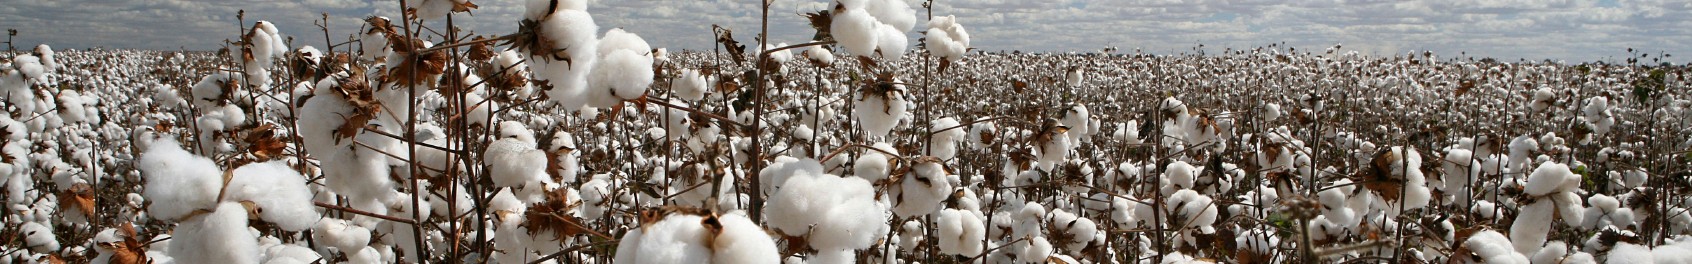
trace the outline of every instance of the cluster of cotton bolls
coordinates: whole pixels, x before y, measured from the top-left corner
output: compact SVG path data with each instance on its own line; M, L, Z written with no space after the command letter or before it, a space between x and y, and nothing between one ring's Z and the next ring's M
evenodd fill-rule
M840 0L835 2L832 12L833 20L829 26L830 32L841 47L855 56L881 58L889 62L900 62L908 49L909 41L905 33L913 29L917 22L915 12L905 0ZM967 47L968 39L966 34L956 40ZM957 32L963 33L959 26ZM951 53L934 53L938 55ZM947 41L947 45L954 44Z

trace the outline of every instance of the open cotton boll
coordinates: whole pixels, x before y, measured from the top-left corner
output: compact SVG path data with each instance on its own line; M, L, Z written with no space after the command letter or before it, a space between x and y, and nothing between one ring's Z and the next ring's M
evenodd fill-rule
M51 253L59 250L61 246L55 236L51 227L38 222L27 222L23 224L18 232L23 235L24 245L28 249L37 253Z
M589 13L580 10L560 9L540 22L538 32L541 38L552 41L554 48L564 49L557 52L542 52L538 55L531 54L528 59L535 80L546 80L553 86L548 92L549 98L566 110L578 110L587 102L582 94L586 91L589 85L588 77L599 58L598 53L599 48L598 27Z
M349 140L336 140L336 130L346 122L346 116L355 115L353 107L342 94L334 91L339 83L335 78L344 78L344 76L333 76L319 82L309 100L305 100L303 106L298 108L300 118L297 120L298 132L302 144L308 154L321 160L325 159L339 147L351 144Z
M830 33L844 49L854 55L866 57L874 55L880 40L881 33L878 29L880 23L866 11L860 8L850 7L843 9L836 8L830 27ZM842 6L847 6L843 1Z
M248 231L248 219L245 209L238 203L226 202L217 205L211 212L187 219L177 225L173 231L172 244L168 251L169 255L179 263L212 263L255 264L259 263L260 255L257 238Z
M1648 247L1627 242L1618 242L1610 250L1607 254L1605 263L1614 264L1630 264L1661 263L1673 263L1671 262L1657 262L1654 258L1653 250Z
M657 222L644 225L641 232L629 232L621 240L636 240L632 242L620 242L620 247L615 257L616 263L686 263L712 259L711 245L705 244L711 238L711 231L701 224L704 218L695 215L673 214ZM631 251L622 249L622 246L633 246Z
M1550 232L1555 210L1555 202L1549 199L1543 199L1523 207L1515 220L1510 227L1510 241L1514 243L1514 249L1518 252L1524 254L1532 254L1540 250Z
M153 203L148 208L148 214L157 219L173 220L181 218L198 209L210 209L217 204L217 196L223 186L222 172L212 160L191 154L181 148L175 140L166 138L157 141L141 155L137 166L146 182L143 195Z
M894 213L901 218L911 218L930 214L939 209L941 204L951 193L952 188L947 178L947 173L938 161L928 161L914 165L910 173L899 179L900 187L896 192L889 192L895 199Z
M869 0L863 7L871 16L881 23L886 24L901 32L910 31L915 26L917 19L916 12L909 4L906 0Z
M955 209L945 209L940 211L936 220L938 245L941 253L969 256L979 255L983 250L981 242L986 237L986 229L981 219L968 212Z
M806 49L804 56L810 60L815 65L823 66L825 67L833 64L835 59L834 54L827 48L817 46L819 47L811 47Z
M793 60L793 55L790 49L783 50L772 52L768 51L787 46L790 44L783 42L778 44L766 44L758 51L761 53L767 53L769 58L778 63L783 63Z
M550 15L547 11L553 11L554 13L565 10L580 11L588 11L586 10L588 0L527 0L525 3L525 10L524 17L527 19L536 20L541 19L545 16Z
M48 44L39 44L33 49L33 53L40 59L41 64L45 67L45 71L49 73L55 72L60 67L55 57L55 53Z
M1042 263L1047 261L1048 257L1055 253L1053 245L1044 237L1035 236L1031 238L1021 254L1017 256L1018 262L1023 263Z
M306 179L282 161L247 164L234 170L225 192L225 201L251 201L260 209L258 217L276 225L283 230L292 231L301 231L311 227L321 216L311 201L312 194L306 185Z
M215 107L233 99L233 95L225 93L233 91L225 91L225 85L232 85L229 87L239 87L241 84L240 76L235 73L229 72L219 72L205 76L191 87L190 92L193 97L193 105L203 108Z
M899 91L887 94L877 94L855 93L853 115L858 121L861 127L870 138L875 138L885 136L895 128L900 122L899 118L905 116L910 106L903 96L904 85L894 84L894 90Z
M881 58L889 62L896 63L902 61L903 56L908 49L909 41L904 32L888 24L880 24L876 30L878 34L876 48L876 54Z
M952 118L947 117L933 121L929 130L932 135L930 139L928 151L930 155L936 156L942 160L950 160L956 156L957 152L957 143L965 139L965 128L960 126L959 122Z
M323 245L336 248L342 252L355 252L360 249L368 246L371 238L370 230L362 226L354 225L346 220L331 218L326 218L319 222L313 229L313 236Z
M970 37L968 33L962 25L956 22L956 17L950 15L935 17L929 23L929 28L927 31L927 47L930 52L951 61L956 62L961 60L963 56L967 54L970 43Z
M772 264L779 263L781 255L775 243L769 235L765 233L764 229L743 215L730 213L722 216L718 219L722 229L717 232L709 247L714 251L712 257L713 263L747 263L751 264L762 263Z
M632 100L644 96L647 88L654 81L653 58L649 56L650 46L637 35L616 28L607 32L598 45L598 55L600 59L589 77L589 88L585 93L588 106L601 107L613 107L624 100Z
M866 221L866 219L888 219L887 211L876 203L873 190L869 182L861 178L849 177L844 178L826 174L799 173L789 177L775 194L771 195L765 213L767 219L772 219L767 225L784 234L810 234L809 245L819 250L840 250L861 249L870 247L887 227L883 221Z
M853 164L853 171L856 176L872 182L883 180L889 177L892 168L890 162L892 158L886 154L889 153L897 155L899 153L891 145L883 142L878 142L871 146L874 150L865 150Z
M678 78L674 80L672 88L675 95L679 98L690 101L695 101L702 100L707 92L707 81L705 77L699 74L698 70L690 69L682 69L678 74Z
M1553 162L1546 162L1537 167L1528 177L1524 190L1528 194L1534 196L1542 196L1557 192L1562 192L1571 191L1578 188L1581 180L1579 175L1573 173L1567 165Z
M1173 206L1166 209L1170 215L1184 216L1184 219L1171 219L1172 223L1186 223L1181 229L1195 228L1208 229L1212 223L1216 220L1218 213L1217 208L1210 197L1199 194L1195 191L1191 190L1180 190L1171 195L1164 203L1168 204L1181 206Z
M532 142L525 142L521 139L515 138L503 138L489 145L484 155L484 163L488 165L489 173L496 187L518 187L530 182L552 183L551 177L545 171L547 163L545 152L538 150Z
M1493 230L1484 230L1471 236L1468 240L1464 241L1463 246L1469 249L1471 253L1481 258L1483 263L1526 264L1530 262L1527 256L1514 250L1511 240L1498 232Z
M1530 113L1536 113L1541 112L1552 106L1556 99L1553 91L1548 87L1542 87L1533 91L1533 92L1529 108L1531 109Z

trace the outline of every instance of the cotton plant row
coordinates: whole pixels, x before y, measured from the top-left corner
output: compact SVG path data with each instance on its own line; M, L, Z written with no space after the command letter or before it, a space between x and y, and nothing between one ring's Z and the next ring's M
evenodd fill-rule
M529 0L509 35L441 36L448 19L478 8L469 1L409 1L400 17L368 17L350 45L283 43L287 36L271 22L246 23L224 52L53 51L45 45L0 63L7 115L0 119L8 233L21 239L0 246L5 263L63 260L113 263L493 262L498 263L1262 263L1370 260L1483 263L1683 262L1692 220L1684 171L1688 121L1682 69L1633 65L1518 63L1439 58L1428 52L1373 58L1334 47L1320 53L1275 46L1205 55L977 53L962 20L948 16L922 18L907 0L839 0L809 14L815 36L769 36L749 51L726 30L714 30L724 52L673 52L651 46L640 34L594 21L588 1Z

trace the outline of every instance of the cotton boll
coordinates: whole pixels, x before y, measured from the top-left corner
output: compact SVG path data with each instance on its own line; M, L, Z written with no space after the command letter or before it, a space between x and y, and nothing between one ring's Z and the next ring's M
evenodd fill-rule
M591 15L584 11L576 10L562 9L540 22L539 34L543 39L551 40L556 48L560 48L565 50L537 56L531 55L528 60L536 81L546 80L553 86L548 92L549 98L565 109L573 110L580 109L587 103L584 93L589 89L589 76L599 58L598 53L599 47L598 28Z
M312 195L306 184L306 179L281 161L249 164L235 169L226 189L225 201L251 201L260 209L258 217L276 225L283 230L292 231L301 231L311 227L321 216L311 201Z
M986 231L981 219L968 212L954 209L946 209L939 212L939 216L936 221L938 245L942 254L953 254L969 256L979 255L983 249L980 242L984 240Z
M1527 184L1524 186L1524 190L1528 195L1539 196L1547 195L1554 192L1559 192L1570 191L1579 187L1580 180L1580 176L1572 172L1567 165L1551 162L1541 164L1528 178Z
M951 186L946 178L947 173L937 161L920 162L912 168L912 172L899 179L900 189L891 193L895 199L894 213L901 218L912 218L930 214L939 209L941 202L945 200L951 192Z
M901 62L904 54L908 49L909 41L904 32L891 25L885 24L880 24L876 30L879 35L877 38L876 53L879 57L889 62L896 63Z
M259 263L260 252L256 238L247 230L248 220L245 209L237 203L227 202L218 205L209 213L186 219L177 226L173 233L173 243L168 252L170 256L180 263Z
M707 92L707 81L705 77L700 75L698 71L693 69L683 69L678 73L678 77L674 80L672 88L675 95L679 98L690 101L697 101L702 100Z
M970 36L962 25L956 22L956 16L935 17L929 23L929 28L927 31L927 47L930 52L953 62L961 61L962 57L967 54L967 50L970 45Z
M354 252L367 247L371 239L371 234L370 230L362 226L354 225L347 220L328 218L317 223L313 235L322 245L339 249L342 252Z
M1651 249L1645 246L1633 244L1628 242L1619 242L1608 252L1605 263L1617 264L1650 263L1669 263L1667 262L1656 262L1653 257L1654 255Z
M878 38L883 34L878 30L879 22L866 11L860 8L853 8L849 7L844 9L836 8L830 27L830 32L842 47L854 55L867 57L874 55L878 44L882 42Z
M904 0L870 0L862 7L866 11L878 21L884 24L891 26L900 32L910 31L915 26L917 19L915 10Z
M700 224L703 218L694 215L674 214L656 223L652 223L643 227L643 232L626 234L623 240L638 239L632 252L619 250L617 260L632 260L632 262L618 262L622 263L682 263L693 261L712 259L712 251L704 242L709 241L710 231ZM635 255L625 257L622 253L630 253Z
M930 130L932 134L929 144L929 154L937 157L942 160L950 160L956 156L957 146L957 142L964 140L965 132L963 127L960 127L958 121L952 118L949 117L936 120L932 122Z
M141 155L137 168L141 171L146 182L144 189L145 197L153 202L148 208L148 213L158 219L180 219L195 210L213 208L217 203L217 196L222 187L222 172L212 160L191 154L181 148L177 142L171 139L161 139Z
M1018 262L1027 263L1036 263L1045 262L1049 256L1055 253L1053 246L1045 237L1032 237L1028 243L1028 246L1024 248L1023 253L1017 256Z
M890 144L878 142L871 147L882 151L867 150L854 162L853 171L856 176L872 182L889 178L892 168L890 162L891 158L881 151L897 154L897 152Z
M763 263L774 264L780 262L780 253L771 237L764 232L762 228L743 215L735 214L727 214L719 218L722 228L712 241L710 248L714 250L712 258L714 263Z
M522 139L516 138L503 138L489 145L484 155L484 163L488 165L489 175L497 187L519 187L531 182L552 183L551 178L545 171L547 162L545 152L536 149L532 141L526 142Z
M835 57L833 53L829 49L821 47L811 47L804 52L804 56L808 58L812 64L826 67L831 65L834 63Z
M767 219L781 219L769 222L769 226L784 234L811 234L809 241L812 247L821 250L857 249L868 248L886 227L882 221L865 221L865 219L888 219L887 211L875 202L873 189L868 181L853 177L844 178L825 174L799 174L791 176L776 193L771 195L765 213Z
M861 127L869 137L874 138L885 136L899 124L899 118L906 115L910 105L902 96L904 85L894 84L894 90L899 91L886 94L874 94L856 93L854 98L853 115L858 121Z
M55 236L51 227L38 222L26 222L20 227L19 234L23 234L24 246L37 253L50 253L60 250L60 244Z
M586 11L586 5L588 1L584 0L527 0L525 3L525 10L524 17L527 19L533 19L537 20L551 14L545 13L550 10L555 13L563 10Z
M1481 257L1483 262L1488 263L1514 263L1523 264L1530 263L1529 259L1524 255L1515 251L1511 240L1496 231L1490 230L1484 230L1473 235L1463 243L1463 246L1468 248L1474 255Z
M1547 199L1535 202L1522 208L1521 212L1511 226L1510 239L1513 243L1516 251L1525 255L1534 253L1541 249L1551 229L1553 214L1556 209L1553 201Z
M653 59L647 54L650 49L646 42L637 35L619 29L609 30L600 41L598 48L599 61L589 78L589 89L586 93L588 105L596 107L611 107L625 100L632 100L644 96L647 88L654 80Z

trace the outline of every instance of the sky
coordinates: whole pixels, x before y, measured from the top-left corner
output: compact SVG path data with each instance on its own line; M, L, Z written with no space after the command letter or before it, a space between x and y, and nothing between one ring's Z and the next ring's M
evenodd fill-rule
M1692 0L1085 0L936 0L932 11L935 16L955 15L972 35L974 48L990 51L1061 52L1091 52L1113 45L1123 52L1142 51L1155 54L1192 53L1202 43L1204 52L1215 53L1227 48L1248 49L1278 43L1313 51L1338 45L1365 55L1388 56L1431 50L1443 57L1492 57L1504 60L1618 61L1628 56L1627 48L1677 55L1692 52ZM21 47L45 43L58 49L91 47L180 50L215 50L240 33L237 10L245 10L248 27L255 20L270 20L298 46L326 46L321 17L328 14L328 38L343 42L358 31L363 17L378 15L397 17L398 0L0 0L0 27L20 30L15 42ZM654 46L675 50L712 48L711 24L729 27L743 43L751 43L759 28L758 0L589 0L589 9L602 31L619 27L642 36ZM487 35L513 33L524 9L523 0L471 0L481 8L454 18L458 27ZM770 16L771 40L800 44L813 34L801 14L826 8L829 0L773 0ZM920 0L909 0L919 14L919 25L926 25ZM1677 64L1692 60L1692 54L1669 58ZM445 23L431 20L426 24L439 29Z

